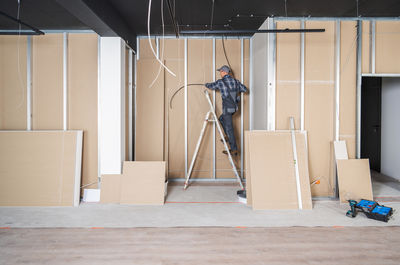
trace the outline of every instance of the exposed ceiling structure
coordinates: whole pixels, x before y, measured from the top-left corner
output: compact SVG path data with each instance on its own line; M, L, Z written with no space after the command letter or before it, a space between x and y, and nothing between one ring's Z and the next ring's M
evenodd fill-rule
M165 25L165 34L175 35L177 30L257 30L268 16L281 17L400 17L400 0L394 0L297 0L246 0L162 0ZM132 44L137 35L146 35L148 14L149 0L20 0L20 16L21 20L41 30L84 30L91 29L104 36L120 36ZM151 13L151 34L162 35L161 10L161 0L152 0ZM0 11L17 18L18 0L1 0L0 5ZM0 16L0 30L18 29L17 23Z

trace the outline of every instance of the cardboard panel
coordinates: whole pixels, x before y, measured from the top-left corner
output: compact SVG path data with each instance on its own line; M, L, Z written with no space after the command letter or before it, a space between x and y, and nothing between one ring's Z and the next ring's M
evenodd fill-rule
M289 117L295 117L295 128L300 129L300 34L277 34L276 78L276 129L281 130L290 129ZM296 21L281 21L277 22L277 29L294 28L300 28L300 22Z
M44 36L32 36L32 45L33 49L32 54L32 128L35 130L63 129L63 34L47 34Z
M370 52L371 54L370 47L370 22L368 21L362 21L362 60L361 58L362 73L371 73L370 60ZM356 40L357 42L356 38L357 37L353 38L354 42L353 46L357 47Z
M121 181L122 175L102 175L101 180L101 189L100 202L103 203L120 203L121 185Z
M254 132L248 132L247 138L249 146L248 154L250 155L249 162L251 173L251 203L254 210L279 209L299 209L298 203L294 159L292 145L291 132L278 132L256 131ZM308 175L308 166L306 146L306 138L304 133L296 133L296 142L299 170L300 184L302 196L303 209L311 209L312 207L310 187Z
M188 65L188 83L204 84L208 82L212 82L212 75L214 70L212 68L212 39L189 39L188 42ZM205 115L210 109L209 105L204 94L205 86L192 86L188 88L188 159L189 167L204 121ZM213 127L212 123L208 123L198 154L191 178L212 178L213 157L212 150L212 132Z
M348 159L348 157L346 143L345 141L334 141L335 159L337 160L344 159Z
M400 63L399 65L400 57L399 45L400 41L400 21L377 21L376 24L376 73L400 73Z
M357 34L356 23L355 21L341 21L341 45L340 68L340 118L339 136L340 140L346 140L350 159L355 157L356 113L356 45L353 44Z
M32 131L28 132L18 131L1 131L0 136L0 206L78 206L79 200L80 176L82 131Z
M121 204L140 204L163 205L164 203L166 168L166 162L136 162L124 162L123 167L123 173L121 179L121 195L120 200Z
M27 73L26 75L27 64L26 60L27 52L27 36L0 36L0 129L5 130L22 130L26 129L26 79Z
M306 28L325 28L327 32L316 34L306 34L305 40L305 128L308 132L309 150L309 159L310 181L320 180L321 184L312 186L312 196L329 196L333 195L334 189L333 185L334 181L333 172L333 153L331 147L331 142L333 141L334 93L334 22L324 21L325 22L306 21Z
M73 129L84 130L83 151L82 184L97 183L98 177L98 126L97 122L98 118L98 108L97 103L98 97L97 93L98 67L98 34L84 34L78 33L76 34L68 34L68 128ZM89 186L86 188L93 188L93 186Z
M373 200L373 196L372 189L370 172L369 163L369 159L351 159L349 160L338 160L337 163L339 191L340 202L344 203L348 200L358 200L362 199Z
M235 178L234 171L233 173L232 167L228 159L227 155L223 154L224 146L220 139L221 138L216 128L216 178ZM224 41L226 54L233 71L235 78L240 80L240 40L236 39L225 39ZM225 57L223 49L222 40L220 39L216 39L216 67L219 67L223 65L229 65ZM240 142L240 110L235 113L233 117L234 129L235 136L237 144L239 150L241 149ZM221 115L222 111L222 101L221 97L220 92L216 92L216 112L217 116ZM240 155L238 155L233 157L237 168L240 172ZM217 71L216 76L217 80L221 78Z

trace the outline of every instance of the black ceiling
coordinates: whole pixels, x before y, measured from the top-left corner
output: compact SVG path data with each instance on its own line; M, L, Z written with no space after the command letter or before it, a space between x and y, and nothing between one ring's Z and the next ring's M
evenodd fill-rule
M168 10L167 1L171 3L172 11L180 30L206 30L211 28L215 30L228 29L257 30L267 16L284 17L354 17L358 16L365 17L400 17L400 0L269 0L163 0L164 7L165 29L165 34L174 34L174 29L170 14ZM136 35L147 35L147 22L148 0L21 0L21 20L42 30L72 30L93 29L101 35L107 35L111 32L124 38L133 40ZM161 0L152 0L151 19L151 34L162 34L161 19ZM18 0L0 0L0 11L16 17ZM16 29L16 23L0 17L0 30L7 29ZM212 16L213 3L214 1L214 11Z

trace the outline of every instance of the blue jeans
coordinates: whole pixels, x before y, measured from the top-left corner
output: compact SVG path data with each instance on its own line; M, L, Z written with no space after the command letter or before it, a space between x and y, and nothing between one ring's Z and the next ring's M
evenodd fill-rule
M226 136L227 134L229 141L230 149L233 151L237 150L236 139L235 141L233 122L232 117L234 113L223 113L219 118L219 122L220 122L225 133Z

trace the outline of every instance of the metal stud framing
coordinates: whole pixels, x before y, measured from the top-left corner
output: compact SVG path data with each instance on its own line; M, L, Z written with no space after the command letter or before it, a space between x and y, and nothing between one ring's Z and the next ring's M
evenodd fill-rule
M240 168L240 175L243 180L244 177L244 156L243 158L244 152L243 153L244 147L244 94L242 91L241 96L241 110L240 129L240 151L241 155ZM241 83L244 83L244 41L242 38L240 44L241 50L240 48L241 53L240 57L241 67Z
M212 136L213 142L212 155L213 159L212 178L215 179L216 179L216 125L217 124L213 123L213 138ZM214 37L212 40L212 53L213 51L212 58L213 62L212 63L213 83L214 82L216 81L216 40ZM213 108L215 109L216 96L216 92L214 89L212 92L212 98Z
M188 171L188 104L187 106L188 100L188 95L187 86L188 82L187 77L188 77L187 72L187 68L188 58L187 54L188 44L188 40L186 37L184 40L184 132L185 160L185 178L187 177Z
M362 79L361 71L362 49L362 21L358 19L357 24L357 62L356 73L357 77L356 82L356 158L360 158L361 154L361 83Z
M32 130L32 37L28 35L27 40L27 129L28 131Z
M129 152L128 156L129 162L133 160L133 116L132 110L133 112L133 105L132 107L133 101L133 72L132 74L133 54L132 49L129 48L128 59L128 105L129 103L128 110L128 152Z
M268 34L267 51L268 65L267 69L268 73L267 74L268 78L267 89L267 118L268 130L275 131L275 116L276 108L275 110L276 90L276 78L275 74L276 70L276 33L272 34ZM268 18L268 29L275 29L275 23L273 18Z

